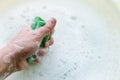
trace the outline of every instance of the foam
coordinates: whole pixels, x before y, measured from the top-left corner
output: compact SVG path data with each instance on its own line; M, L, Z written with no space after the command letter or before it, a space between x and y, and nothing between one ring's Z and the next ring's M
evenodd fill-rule
M120 51L118 46L117 48L116 40L117 40L116 36L112 30L113 30L107 22L104 16L99 13L94 9L91 8L91 7L79 2L80 3L75 2L75 4L69 2L70 6L66 6L56 5L51 4L49 1L44 4L40 4L41 2L37 1L39 2L32 2L22 5L16 7L5 15L0 19L1 23L0 25L6 27L0 27L0 32L3 32L0 39L1 43L4 44L8 42L15 34L19 32L26 23L30 23L35 16L40 16L44 19L48 19L49 17L53 17L57 18L57 25L55 29L56 30L54 36L53 36L55 41L54 45L51 47L48 53L43 59L41 64L39 65L33 66L26 70L27 71L20 72L10 76L5 80L59 80L80 80L78 79L87 80L117 80L117 76L119 72L119 56L117 56ZM62 3L63 5L68 3ZM72 7L75 6L77 7Z
M11 62L11 58L10 60L11 56L12 55L8 54L3 57L3 61L6 63L10 63Z

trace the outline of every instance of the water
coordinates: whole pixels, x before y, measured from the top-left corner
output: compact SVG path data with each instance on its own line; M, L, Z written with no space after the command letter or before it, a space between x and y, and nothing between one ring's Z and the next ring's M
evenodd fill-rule
M49 17L53 17L57 18L57 23L54 36L53 36L55 41L54 46L50 47L50 51L44 57L39 65L33 65L28 68L29 69L13 74L5 80L58 80L108 80L117 80L117 75L119 72L119 67L117 55L119 52L119 47L118 49L116 42L115 44L116 37L114 33L113 35L112 29L107 23L104 17L95 10L86 5L82 3L79 4L79 10L77 9L68 9L68 7L64 7L60 6L52 5L49 3L39 5L40 1L36 2L28 2L30 3L20 5L9 11L3 16L0 21L0 25L4 27L0 27L0 32L3 34L0 34L0 41L1 47L5 45L13 36L21 30L24 25L31 23L35 16L40 16L44 19L48 19Z

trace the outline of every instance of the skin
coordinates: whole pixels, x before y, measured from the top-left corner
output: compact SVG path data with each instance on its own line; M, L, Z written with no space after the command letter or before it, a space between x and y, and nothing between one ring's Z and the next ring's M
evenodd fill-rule
M6 46L1 49L0 50L0 79L5 75L5 78L6 77L13 73L14 72L22 70L26 68L27 66L28 68L28 64L26 60L29 56L30 56L37 50L38 50L38 54L39 56L43 56L47 51L49 46L53 44L54 42L53 37L52 39L52 34L53 34L56 23L56 19L54 18L49 19L51 20L46 21L46 25L45 26L40 28L36 30L32 30L30 26L26 26L11 40ZM38 45L41 40L42 40L44 36L48 34L49 32L51 35L50 39L49 41L45 43L45 47L40 49ZM38 63L40 62L40 58L36 58L34 62ZM3 59L6 59L6 54L9 61L7 62ZM8 73L6 76L5 73L7 72Z

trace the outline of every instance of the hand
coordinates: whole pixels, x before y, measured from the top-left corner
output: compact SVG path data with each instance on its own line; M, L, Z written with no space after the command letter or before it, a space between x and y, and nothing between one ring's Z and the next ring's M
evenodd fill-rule
M51 45L52 45L54 41L52 37L53 31L54 33L54 28L56 24L56 20L53 18L49 20L46 23L46 25L36 30L32 30L30 26L26 26L13 38L7 46L10 50L11 48L11 53L10 51L9 55L13 55L15 57L13 58L15 62L12 62L15 64L15 68L18 70L21 70L27 67L28 66L28 62L25 60L30 56L37 50L39 51L39 56L43 56L47 51L47 48ZM45 48L43 48L39 49L39 45L40 41L49 33L51 34L50 40L49 41L45 43ZM38 57L35 61L35 62L39 62L39 61Z

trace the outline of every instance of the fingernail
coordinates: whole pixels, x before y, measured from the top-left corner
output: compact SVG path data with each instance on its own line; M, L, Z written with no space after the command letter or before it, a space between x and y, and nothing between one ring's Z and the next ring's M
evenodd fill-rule
M53 26L54 24L53 18L51 18L48 23L49 25Z

